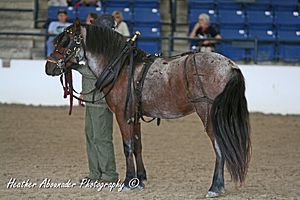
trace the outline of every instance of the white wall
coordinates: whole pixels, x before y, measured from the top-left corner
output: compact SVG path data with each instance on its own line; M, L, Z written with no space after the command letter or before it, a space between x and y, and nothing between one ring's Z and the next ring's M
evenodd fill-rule
M255 111L267 113L295 114L300 114L300 88L299 90L300 82L300 66L296 67L282 66L268 66L246 65L240 66L246 80L246 96L248 100L249 111Z
M38 105L68 105L68 99L63 99L63 90L58 77L50 77L45 74L45 65L46 61L42 60L41 61L33 60L11 60L11 64L10 68L6 68L0 67L0 102L13 103L27 104ZM74 77L74 87L79 89L80 91L81 81L79 73L73 73ZM77 103L76 101L73 102Z
M254 111L268 113L295 114L300 114L300 67L276 66L241 65L240 67L246 79L246 94L248 101L249 110ZM11 68L2 68L2 62L0 59L0 102L29 104L38 105L68 105L68 99L62 99L63 92L58 77L51 77L46 75L44 71L45 61L27 60L11 60ZM74 74L74 84L76 89L80 90L80 84L81 80L79 75L76 71Z

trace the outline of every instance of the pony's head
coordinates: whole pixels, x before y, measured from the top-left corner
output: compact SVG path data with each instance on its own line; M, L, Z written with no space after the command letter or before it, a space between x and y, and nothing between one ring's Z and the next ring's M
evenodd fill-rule
M46 74L49 75L56 76L61 74L66 70L79 61L83 57L80 52L83 45L83 38L81 34L81 28L80 21L78 18L72 25L68 27L60 34L55 38L53 42L55 47L55 49L47 59L46 65L45 68Z

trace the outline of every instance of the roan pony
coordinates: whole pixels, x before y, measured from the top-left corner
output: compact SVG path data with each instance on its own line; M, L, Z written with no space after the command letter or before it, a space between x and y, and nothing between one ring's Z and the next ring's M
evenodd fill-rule
M140 96L141 114L149 117L165 119L175 119L196 112L200 118L212 143L216 157L214 173L212 184L206 196L215 197L224 193L224 164L225 164L234 182L244 183L251 154L249 114L247 107L247 101L245 97L245 87L244 78L238 66L228 58L216 53L191 53L171 59L157 58L151 58L141 50L134 48L132 56L122 57L118 65L107 70L107 66L115 61L117 56L121 54L122 50L127 45L126 38L114 31L104 27L97 27L92 25L81 24L78 19L55 39L56 49L47 60L46 71L47 75L57 76L79 63L85 61L98 79L103 78L103 74L112 73L113 78L109 80L104 79L105 84L99 88L106 94L106 101L109 107L115 114L122 136L126 161L126 177L124 182L127 187L132 178L139 178L140 187L144 187L143 181L147 179L142 157L141 130L140 123L128 120L124 115L126 107L126 97L129 91L136 97L135 90L143 72L144 76L143 84ZM131 60L134 66L132 83L129 82L130 74L127 69ZM130 106L131 114L136 112L137 98L134 97ZM150 59L151 61L147 70L143 70ZM114 68L120 68L117 72ZM136 162L135 170L134 157Z

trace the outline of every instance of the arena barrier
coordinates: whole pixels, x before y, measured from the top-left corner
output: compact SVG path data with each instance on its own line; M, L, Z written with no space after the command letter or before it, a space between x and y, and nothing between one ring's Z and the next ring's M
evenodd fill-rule
M300 114L300 91L299 87L300 83L300 66L296 67L286 66L243 65L239 65L246 79L246 96L248 100L248 104L250 112L258 112L280 114ZM68 100L63 98L63 91L58 77L51 77L46 75L44 71L45 61L43 60L11 60L10 68L2 67L2 61L0 58L0 103L12 103L32 105L68 105ZM74 72L74 84L76 89L80 91L81 85L81 78L79 73Z

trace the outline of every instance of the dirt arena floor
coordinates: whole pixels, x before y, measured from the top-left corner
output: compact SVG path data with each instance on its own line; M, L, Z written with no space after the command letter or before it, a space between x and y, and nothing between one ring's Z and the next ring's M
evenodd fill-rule
M173 200L190 199L204 199L211 182L215 158L211 144L207 136L203 131L203 127L195 114L178 120L162 120L161 126L157 127L155 123L143 124L142 138L144 147L143 154L148 177L145 190L134 190L126 192L110 191L106 189L99 191L94 188L81 188L77 185L72 188L47 189L38 187L46 177L53 182L65 182L70 179L72 183L87 175L87 160L85 148L85 139L83 130L84 124L84 108L75 107L72 116L68 117L68 107L40 107L0 104L0 199L123 199L169 199ZM226 195L217 199L300 199L300 116L291 116L251 114L251 119L253 147L253 154L245 187L237 187L230 180L227 171L225 175ZM124 178L125 166L120 134L116 123L114 129L114 140L117 164L117 169L122 180ZM37 187L31 188L7 189L7 184L11 178L15 178L17 182L28 180L33 183L37 183Z

